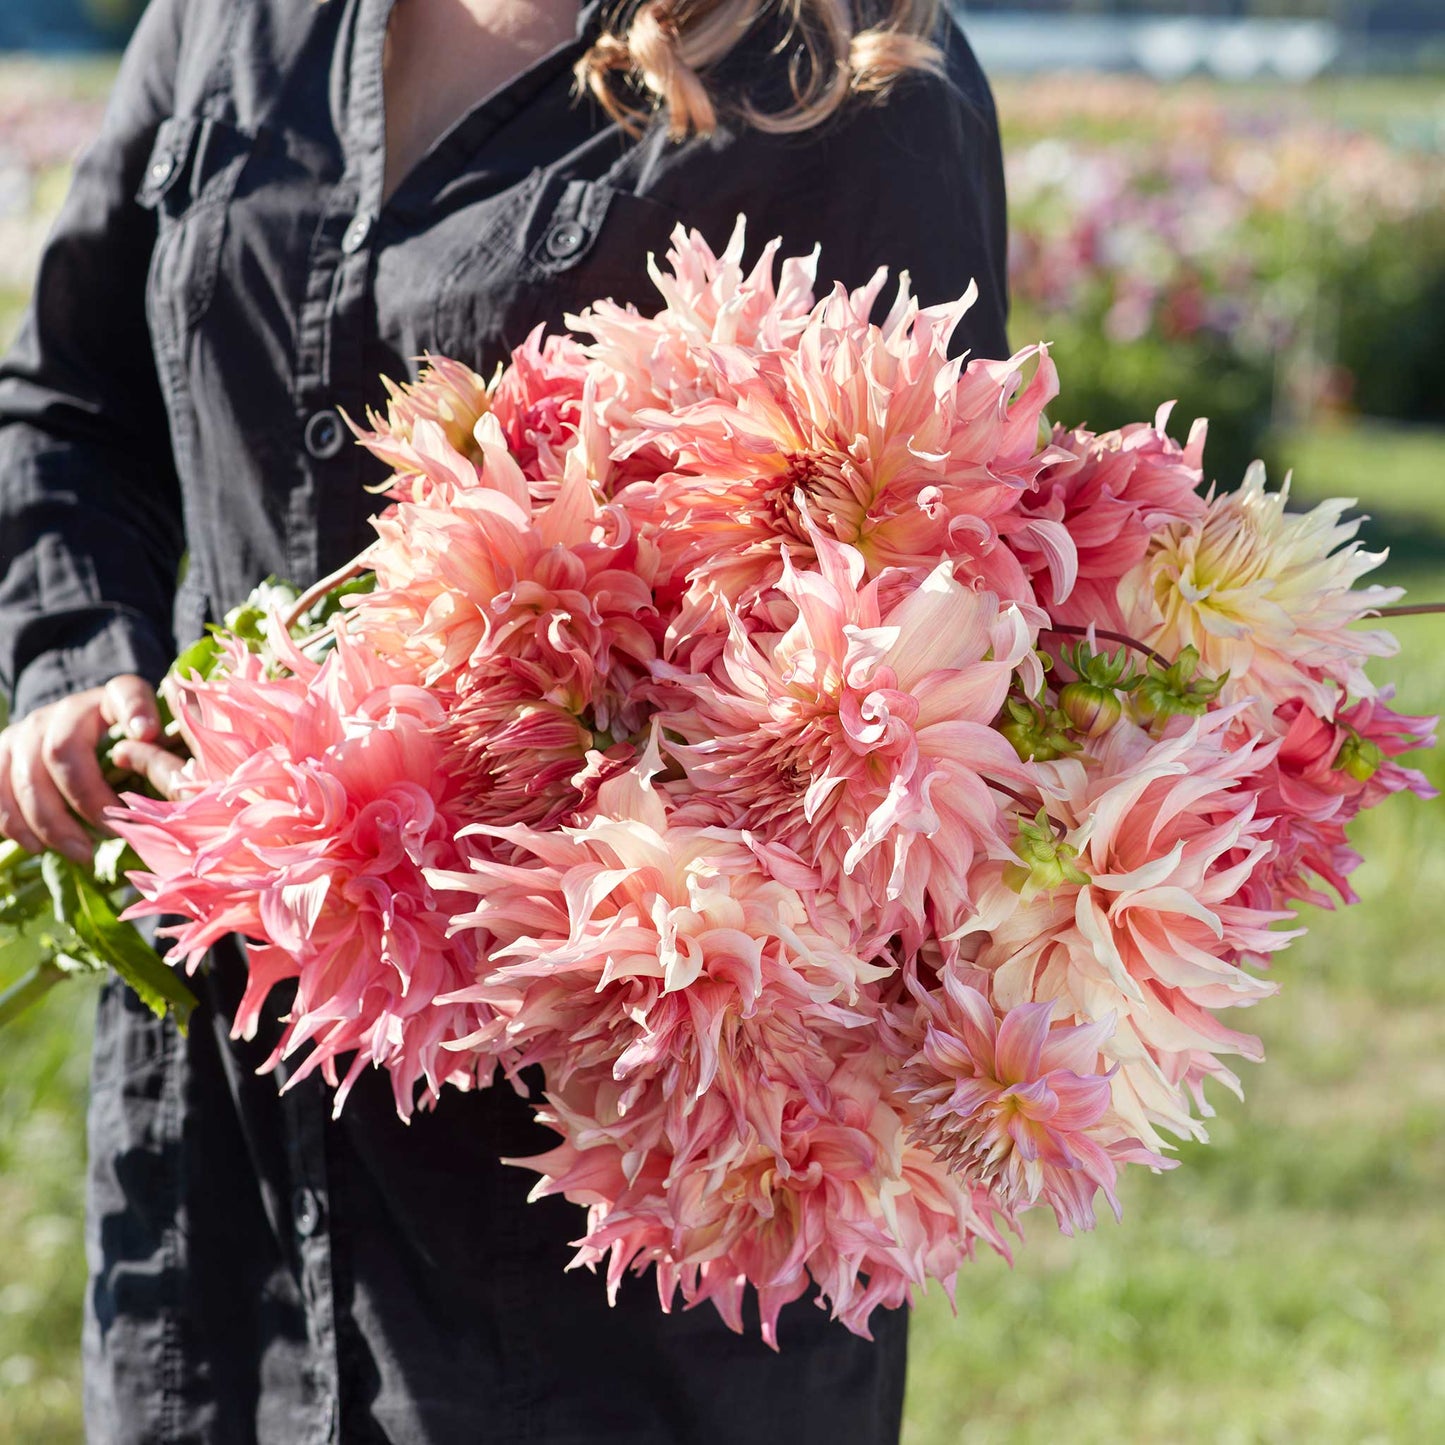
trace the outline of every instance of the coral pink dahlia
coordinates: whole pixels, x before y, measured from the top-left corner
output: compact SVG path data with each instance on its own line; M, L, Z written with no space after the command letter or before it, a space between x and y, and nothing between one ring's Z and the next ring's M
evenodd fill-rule
M248 983L232 1027L236 1036L254 1034L266 995L282 980L296 979L296 997L270 1067L310 1046L293 1079L319 1068L333 1085L342 1056L355 1055L335 1097L338 1112L355 1077L368 1063L389 1069L398 1112L409 1115L419 1085L434 1099L445 1081L465 1087L489 1082L496 1061L477 1053L461 1058L443 1046L473 1033L489 1016L484 1006L437 999L475 977L480 936L451 934L451 921L468 899L428 881L427 870L462 867L468 848L455 840L465 820L457 811L458 791L442 764L442 701L385 660L342 638L319 669L294 651L287 659L295 676L265 678L260 660L235 644L224 680L181 683L171 690L171 704L191 751L181 795L173 802L130 795L111 823L139 854L149 871L133 876L142 898L129 915L178 914L186 921L160 930L174 939L168 958L195 967L208 947L233 931L250 939Z

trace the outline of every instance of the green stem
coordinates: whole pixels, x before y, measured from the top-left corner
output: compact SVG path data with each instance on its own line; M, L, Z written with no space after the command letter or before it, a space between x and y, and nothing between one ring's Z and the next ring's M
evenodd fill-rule
M38 964L20 979L0 994L0 1030L7 1026L11 1021L46 994L51 988L65 977L65 971L51 961L45 961Z

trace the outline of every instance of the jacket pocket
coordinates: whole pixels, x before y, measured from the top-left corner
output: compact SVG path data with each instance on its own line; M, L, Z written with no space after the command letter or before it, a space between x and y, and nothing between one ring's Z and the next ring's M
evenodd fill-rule
M218 118L206 115L168 117L159 127L136 199L139 205L156 213L157 235L147 286L148 313L158 338L177 344L200 322L214 294L229 203L252 147L254 137Z
M561 331L566 316L603 297L647 311L662 305L646 271L649 252L662 256L676 218L666 207L603 182L535 172L472 243L443 271L436 292L433 332L442 352L474 359L485 370L521 343L537 324Z
M679 217L660 203L601 181L552 179L542 192L528 222L523 244L541 284L552 286L571 312L602 298L652 311L663 303L646 271L650 254L661 260Z

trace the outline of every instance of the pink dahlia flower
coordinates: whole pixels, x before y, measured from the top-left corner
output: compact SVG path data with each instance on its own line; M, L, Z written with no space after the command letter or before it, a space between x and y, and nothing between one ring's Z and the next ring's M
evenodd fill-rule
M1267 821L1276 853L1248 882L1246 896L1257 907L1277 907L1291 899L1329 908L1334 900L1317 883L1322 880L1345 903L1358 901L1347 879L1361 858L1347 843L1345 828L1358 814L1391 793L1407 790L1427 799L1436 795L1424 775L1394 761L1402 753L1433 745L1434 719L1397 714L1380 697L1363 699L1338 711L1332 721L1318 716L1296 697L1276 706L1272 729L1280 741L1273 760L1261 779L1258 814Z
M437 875L437 885L476 893L476 909L453 920L457 928L479 927L491 946L476 982L451 997L487 1008L493 1020L456 1046L545 1068L549 1103L539 1116L564 1136L556 1151L524 1163L545 1175L539 1192L562 1192L593 1210L580 1261L595 1264L610 1254L613 1285L628 1267L657 1263L664 1302L680 1287L687 1302L710 1298L735 1327L744 1285L758 1289L766 1337L774 1340L777 1310L817 1280L849 1327L863 1330L874 1303L900 1302L933 1271L953 1271L975 1235L992 1231L968 1192L930 1172L924 1159L907 1151L898 1115L885 1098L885 1058L872 1043L873 986L893 973L889 960L868 961L854 950L855 924L824 894L801 859L734 830L688 822L691 802L675 808L650 783L656 759L602 784L590 822L549 832L520 828L479 830L498 846L464 874Z
M433 457L451 452L471 463L481 463L481 452L474 435L478 421L491 409L491 389L481 376L459 361L428 355L416 383L399 384L386 377L381 379L389 394L385 418L368 408L367 419L372 431L356 431L359 442L397 473L388 487L395 494L424 494L436 465L418 451L418 446Z
M976 292L950 305L920 311L905 280L883 325L870 325L859 301L840 289L814 309L793 350L727 356L729 395L638 413L640 440L666 457L670 472L626 490L622 499L656 528L668 574L683 577L694 595L716 595L744 608L780 578L784 546L799 565L809 558L815 529L858 550L870 577L894 567L920 579L945 556L953 556L970 576L1011 601L1033 602L1028 577L1000 538L1012 531L1052 559L1065 590L1072 576L1072 547L1062 526L1018 514L1019 500L1047 458L1036 446L1040 416L1057 389L1055 369L1043 348L1031 348L1006 361L949 359L948 342ZM1025 365L1036 361L1032 377L1025 382Z
M955 581L945 562L884 615L877 581L863 583L865 563L859 551L816 533L817 572L796 570L785 554L779 592L796 607L796 619L782 635L749 631L733 616L728 642L707 677L665 671L678 696L659 716L692 783L741 826L787 845L819 868L824 884L857 916L871 919L886 933L902 928L916 944L930 905L947 917L967 906L974 855L1008 854L998 799L988 780L1029 781L1015 751L992 726L1017 670L1033 658L1031 633L1019 610Z
M1060 1022L1116 1018L1115 1029L1100 1051L1113 1066L1113 1107L1129 1133L1155 1151L1165 1146L1156 1129L1203 1137L1184 1092L1208 1072L1232 1087L1238 1081L1214 1056L1221 1053L1260 1058L1259 1040L1224 1027L1213 1011L1252 1004L1276 991L1241 965L1283 947L1292 936L1271 927L1288 914L1248 903L1245 885L1273 856L1268 820L1256 816L1255 795L1275 748L1253 742L1231 751L1223 741L1232 713L1213 713L1157 743L1123 723L1105 737L1091 766L1072 761L1042 765L1050 811L1068 825L1074 865L1089 879L1084 885L1064 882L1012 910L989 908L958 931L976 966L990 973L995 1002L1002 1009L1057 999Z
M873 1308L906 1304L934 1278L948 1289L979 1238L1006 1254L991 1199L954 1179L924 1151L907 1143L903 1118L889 1101L882 1058L866 1039L826 1033L820 1063L807 1091L758 1077L740 1095L715 1089L699 1101L680 1142L666 1120L678 1110L657 1087L640 1104L652 1122L644 1151L603 1070L551 1092L539 1117L564 1136L549 1154L518 1162L543 1174L534 1195L558 1193L589 1207L589 1225L575 1261L593 1268L604 1263L612 1292L627 1273L656 1265L659 1295L666 1310L678 1292L689 1306L709 1299L733 1330L743 1329L742 1304L748 1286L756 1290L764 1340L776 1348L778 1311L815 1283L833 1316L864 1337Z
M1064 1233L1094 1227L1093 1196L1101 1189L1117 1218L1122 1213L1114 1190L1120 1163L1141 1161L1161 1168L1166 1162L1128 1137L1112 1113L1110 1068L1100 1069L1103 1047L1114 1027L1110 1016L1085 1025L1051 1024L1054 1001L1017 1004L1000 1018L984 994L962 982L954 970L943 970L940 990L918 992L922 1047L897 1076L898 1087L916 1114L910 1135L962 1179L983 1185L1011 1212L1044 1202L1052 1208Z
M524 475L536 484L562 476L566 453L575 443L582 424L584 397L589 370L584 350L572 336L544 335L540 326L511 355L493 390L492 410L502 428L509 449Z
M474 896L474 906L455 917L456 929L480 928L491 941L488 970L456 997L491 1005L499 1022L480 1039L489 1049L497 1037L520 1066L540 1062L559 1085L575 1069L607 1065L620 1083L635 1077L639 1089L664 1072L669 1096L699 1098L736 1062L738 1028L763 1035L773 1028L792 1029L801 1016L847 1028L863 1021L854 1011L864 986L891 973L891 962L872 962L855 952L855 928L799 859L777 844L763 845L742 832L693 821L651 785L657 762L655 746L638 765L600 784L594 815L585 822L553 829L480 826L467 830L495 841L463 874L437 876L438 885Z
M723 253L714 254L700 233L678 226L672 234L666 272L649 259L648 272L663 299L664 307L651 317L608 301L596 302L572 322L578 331L594 338L584 349L597 374L606 380L596 401L604 424L625 452L641 447L638 413L649 410L669 411L731 393L729 360L793 348L815 303L812 289L819 255L784 259L775 282L779 239L766 243L751 271L743 270L746 224L740 215ZM882 273L859 296L865 313L882 284Z
M384 653L410 658L427 686L458 695L446 721L451 744L450 765L467 783L475 818L496 821L551 819L585 799L571 781L594 751L603 753L644 726L645 710L638 689L659 649L662 627L651 589L656 553L618 506L597 502L574 450L550 501L537 501L502 441L498 421L489 415L476 430L484 461L478 485L431 493L424 501L400 502L375 522L379 538L363 556L377 574L375 591L355 598L343 625L352 637Z
M224 678L176 684L168 695L192 755L175 802L130 795L110 820L149 870L132 877L143 898L127 915L179 914L185 921L160 931L175 940L167 958L194 968L210 946L232 931L249 939L247 986L233 1023L233 1036L253 1036L266 996L282 980L296 979L296 996L269 1068L310 1046L291 1081L319 1070L335 1086L339 1059L354 1055L335 1097L338 1113L355 1078L367 1064L388 1068L399 1114L409 1116L419 1085L434 1099L444 1082L463 1087L489 1082L496 1061L477 1053L461 1057L444 1046L474 1032L489 1017L483 1005L437 1000L476 976L480 935L451 933L452 916L467 906L467 896L427 881L427 869L460 869L468 851L455 840L464 824L437 730L445 715L444 699L414 684L404 670L342 637L319 668L294 651L285 659L295 675L268 679L259 660L238 644L229 648Z
M1055 622L1120 629L1124 622L1116 595L1120 579L1143 560L1151 540L1164 526L1193 523L1203 517L1206 503L1196 490L1201 483L1206 424L1197 420L1182 449L1165 431L1171 406L1161 407L1153 425L1138 423L1102 435L1056 428L1051 442L1057 459L1040 473L1036 492L1023 498L1022 507L1029 516L1048 519L1066 528L1077 553L1077 583L1066 597L1055 588L1049 608Z
M657 628L650 586L654 554L619 508L599 504L578 467L569 466L555 496L546 503L534 502L525 479L507 451L496 421L489 417L477 430L485 460L481 484L421 502L402 502L375 522L379 537L362 556L376 574L376 590L353 598L346 629L375 647L415 658L428 685L465 695L475 689L470 670L498 656L537 662L579 707L601 702L604 728L610 715L603 684L619 666L638 676L654 654Z

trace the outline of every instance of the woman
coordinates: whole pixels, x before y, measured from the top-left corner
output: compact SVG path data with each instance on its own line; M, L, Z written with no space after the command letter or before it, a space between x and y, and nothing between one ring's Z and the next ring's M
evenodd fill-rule
M486 372L539 321L553 326L594 297L654 305L643 262L680 220L720 243L744 211L753 248L777 234L792 253L822 242L820 287L905 265L926 304L981 286L961 344L1004 355L1003 185L988 89L961 37L922 0L849 7L836 0L700 0L578 9L567 0L153 0L126 58L101 137L85 156L43 262L29 319L0 376L0 660L18 721L0 738L0 830L32 849L53 845L80 857L111 796L92 761L97 736L118 721L135 736L121 760L164 781L151 688L176 650L269 573L309 584L365 545L375 472L339 419L381 399L379 375L404 375L427 350L460 356ZM196 980L203 1002L185 1039L112 984L100 998L92 1081L85 1358L87 1427L93 1442L579 1442L888 1441L898 1436L907 1320L880 1311L875 1343L858 1340L801 1300L783 1314L781 1356L727 1330L710 1310L663 1315L647 1281L625 1287L611 1310L599 1279L563 1271L581 1216L561 1199L526 1205L527 1175L496 1161L545 1149L549 1138L507 1088L454 1095L404 1128L379 1076L359 1084L338 1123L314 1079L278 1098L275 1078L254 1076L272 1041L228 1038L244 970L236 943Z

